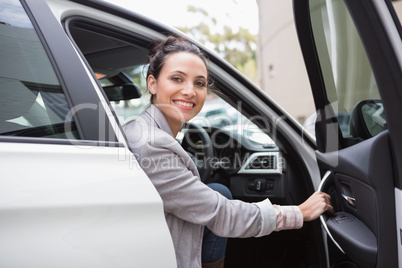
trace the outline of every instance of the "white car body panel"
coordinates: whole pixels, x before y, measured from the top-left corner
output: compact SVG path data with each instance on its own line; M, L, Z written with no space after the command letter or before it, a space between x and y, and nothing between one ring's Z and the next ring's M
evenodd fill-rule
M123 148L21 143L2 143L0 150L0 159L2 166L0 177L0 267L40 267L177 267L172 241L164 217L162 201L155 188L129 152Z

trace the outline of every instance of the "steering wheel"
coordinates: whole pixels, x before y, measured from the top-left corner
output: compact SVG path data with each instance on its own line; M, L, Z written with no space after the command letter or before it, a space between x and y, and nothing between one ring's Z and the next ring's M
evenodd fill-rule
M181 144L183 148L188 154L195 164L197 168L200 175L201 181L205 183L209 179L212 174L213 170L212 162L213 158L213 150L212 143L208 134L203 127L194 123L188 122L184 124L182 129L184 136ZM202 158L200 160L199 155L202 154Z

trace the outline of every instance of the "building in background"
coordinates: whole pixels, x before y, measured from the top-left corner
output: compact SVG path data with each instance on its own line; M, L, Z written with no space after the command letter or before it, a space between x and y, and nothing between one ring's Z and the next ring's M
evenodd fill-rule
M309 116L313 115L315 111L313 99L308 78L297 37L293 16L292 0L257 0L259 11L259 38L257 56L258 54L258 69L261 88L296 119L300 124L305 124ZM402 18L402 1L393 1L395 9L399 17Z

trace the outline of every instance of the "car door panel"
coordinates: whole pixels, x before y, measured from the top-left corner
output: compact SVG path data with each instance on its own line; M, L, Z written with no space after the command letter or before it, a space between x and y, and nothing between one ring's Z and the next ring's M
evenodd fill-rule
M334 238L343 250L348 256L362 267L375 267L377 251L377 241L374 235L366 226L363 222L350 214L342 212L337 212L334 216L329 218L326 222L329 230Z
M174 251L169 232L165 223L161 199L152 184L131 155L124 147L100 147L85 141L75 146L64 144L29 143L25 142L2 142L0 149L0 158L2 165L0 176L0 246L0 267L7 267L47 267L76 267L80 266L94 267L105 266L116 267L175 267ZM149 258L150 248L158 252L158 258ZM159 241L148 246L146 241Z
M379 135L356 145L336 152L323 154L318 152L318 157L322 162L331 163L328 157L336 167L330 168L333 179L323 190L333 187L331 192L335 209L341 213L327 219L328 229L341 248L362 267L376 267L377 259L373 255L377 250L377 244L387 247L389 251L395 253L395 249L388 246L396 243L396 237L394 231L396 227L395 222L389 221L385 224L381 224L379 219L392 218L395 210L394 204L393 179L394 175L389 142L388 132L386 131ZM337 154L338 163L333 163L333 154ZM350 217L350 219L338 220L338 216Z
M397 242L398 252L398 256L402 256L402 212L401 214L402 208L402 192L400 189L396 188L395 189L395 204L396 208L397 224ZM400 257L399 260L399 267L402 267L402 260Z
M383 1L327 1L313 0L309 1L294 1L299 38L310 79L318 116L316 121L317 159L322 174L326 174L320 189L329 193L336 213L332 216L324 215L321 220L333 242L328 244L330 266L341 267L345 260L353 267L396 267L398 262L397 241L395 206L395 187L401 179L398 170L401 161L400 154L400 122L400 107L399 102L401 75L395 55L392 46L400 42L399 35L390 36L394 31L391 24ZM362 101L383 107L386 120L382 130L372 135L367 132L368 123L356 116L359 112L363 112ZM350 117L346 125L341 125L340 115ZM308 15L301 16L303 8ZM333 244L337 245L340 249L334 249Z

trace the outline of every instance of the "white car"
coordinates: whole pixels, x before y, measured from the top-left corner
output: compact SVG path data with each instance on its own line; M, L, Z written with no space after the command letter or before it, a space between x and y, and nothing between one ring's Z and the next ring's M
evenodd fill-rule
M176 267L175 252L165 220L161 198L130 152L121 124L136 117L146 106L149 98L142 74L147 65L148 46L152 40L181 33L140 15L101 1L73 0L7 0L0 4L0 267ZM247 239L229 238L224 267L402 267L402 126L400 118L402 113L402 29L389 0L294 0L294 15L301 49L309 76L317 112L314 128L315 139L303 132L303 128L267 95L226 62L197 43L210 59L209 71L213 76L221 99L239 114L235 118L247 118L251 129L244 129L244 123L236 121L225 127L196 127L194 131L183 132L180 141L184 149L193 155L204 180L226 184L236 199L253 202L268 198L275 204L299 204L317 189L329 192L336 214L322 216L319 220L307 223L299 230L278 232L265 237ZM241 131L234 131L235 126L243 126Z

